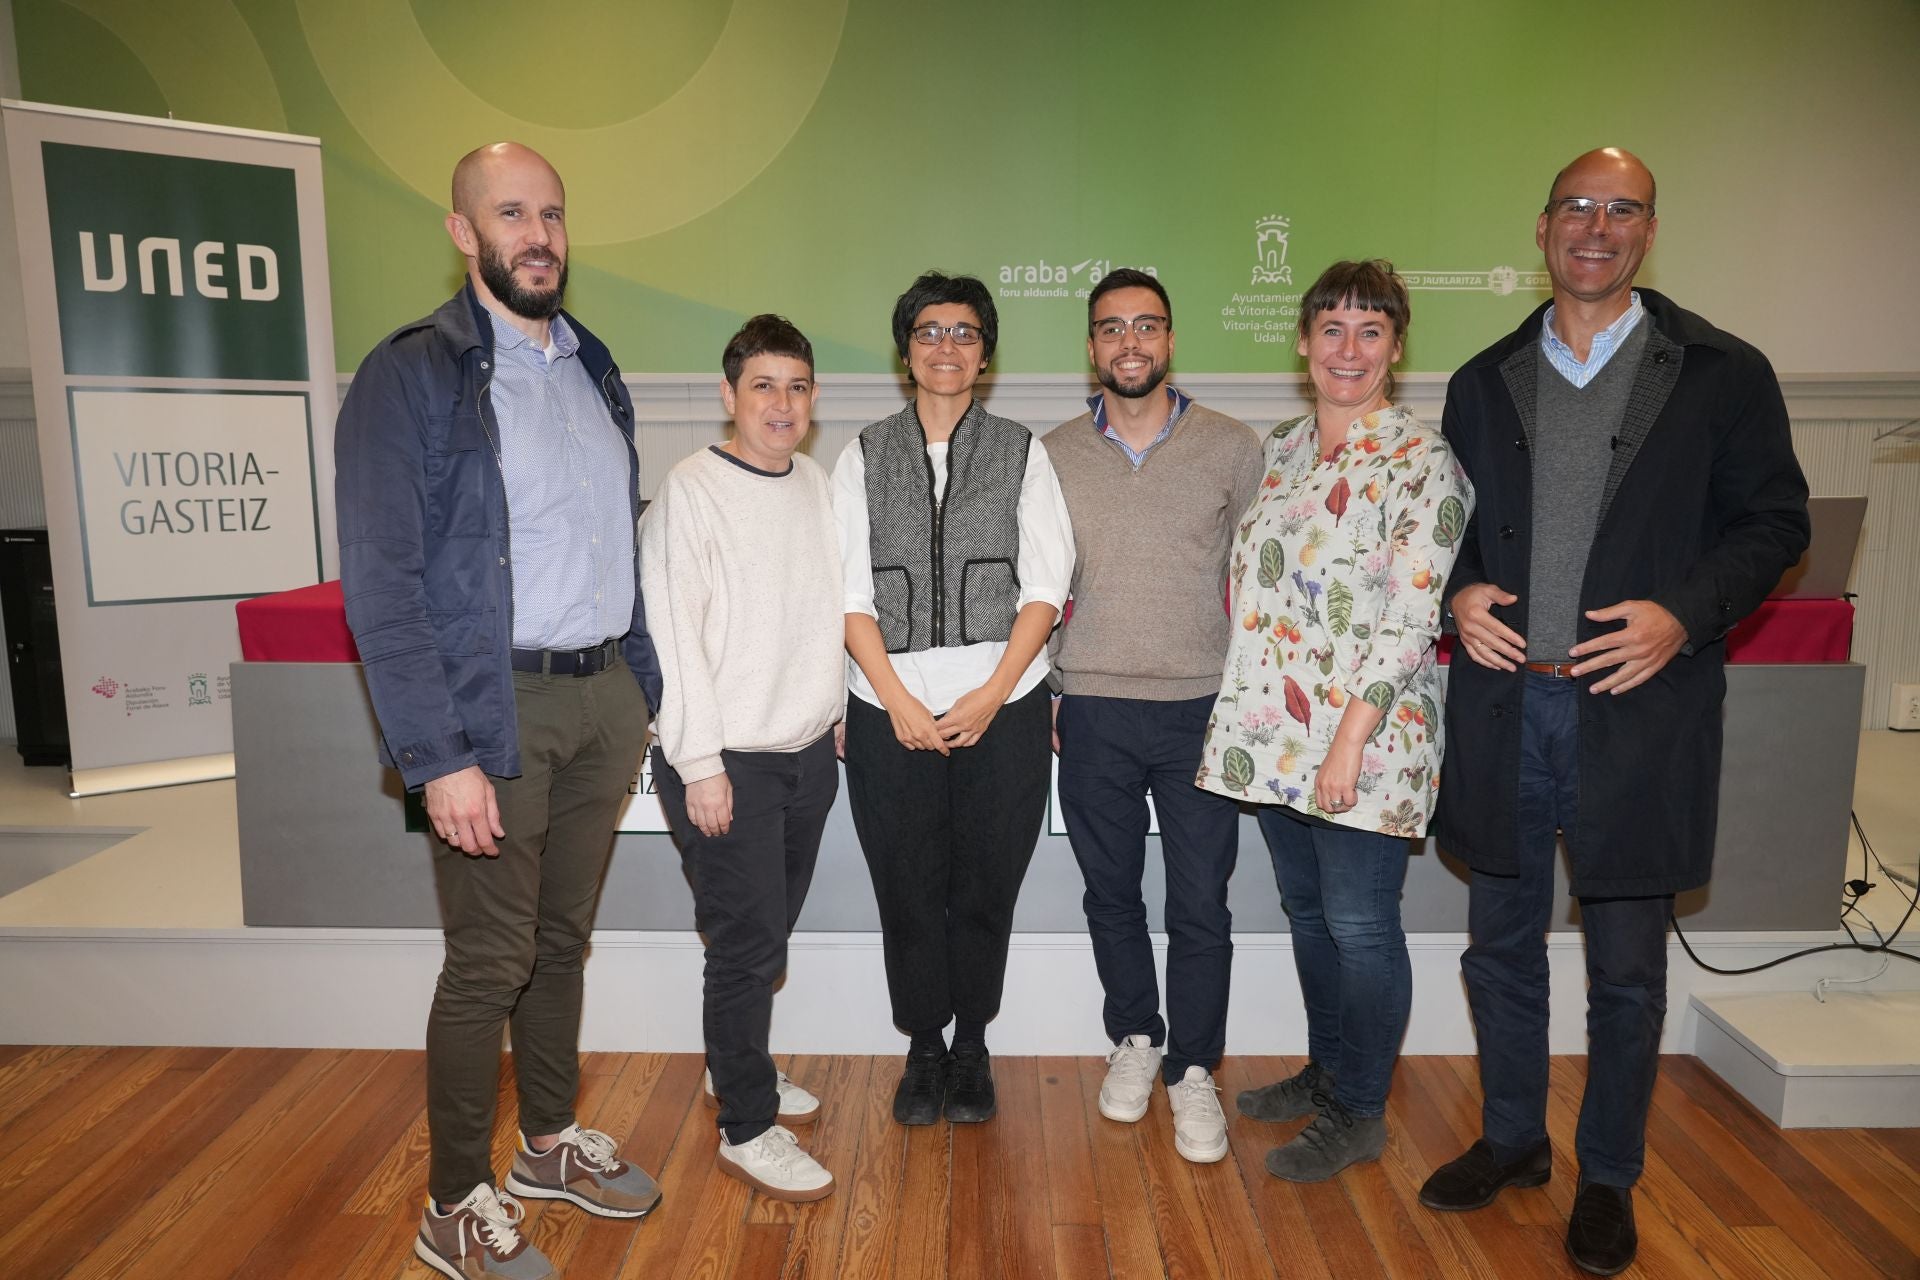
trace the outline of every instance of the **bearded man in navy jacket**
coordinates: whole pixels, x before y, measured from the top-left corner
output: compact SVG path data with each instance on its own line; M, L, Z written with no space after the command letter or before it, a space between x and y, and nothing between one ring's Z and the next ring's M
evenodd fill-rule
M575 1122L583 959L614 832L662 686L638 585L635 526L640 506L631 401L607 349L561 307L568 265L564 186L550 164L526 147L504 142L469 153L456 167L446 230L467 263L467 284L439 310L383 339L357 370L335 434L343 593L380 729L382 760L398 768L408 789L424 789L447 949L427 1030L430 1194L414 1253L444 1276L538 1280L554 1272L518 1230L519 1196L566 1200L600 1216L639 1218L661 1198L650 1176L618 1158L612 1138ZM502 1029L511 1022L521 1134L505 1193L495 1186L490 1149Z

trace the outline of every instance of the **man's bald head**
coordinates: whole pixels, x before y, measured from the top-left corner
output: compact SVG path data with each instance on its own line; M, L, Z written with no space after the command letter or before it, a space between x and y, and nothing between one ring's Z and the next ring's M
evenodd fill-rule
M557 172L540 154L521 144L509 141L485 145L467 153L456 164L451 183L452 210L471 218L486 203L489 190L497 186L502 177L532 169L543 171L565 190Z
M1548 198L1549 203L1562 194L1562 186L1575 175L1587 176L1606 172L1645 179L1646 204L1653 206L1657 203L1655 182L1650 170L1636 155L1621 148L1607 147L1592 150L1577 157L1556 174Z

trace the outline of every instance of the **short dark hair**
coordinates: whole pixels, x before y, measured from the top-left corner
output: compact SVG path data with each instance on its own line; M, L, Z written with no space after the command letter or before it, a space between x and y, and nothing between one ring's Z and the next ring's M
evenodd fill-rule
M1169 332L1173 326L1173 311L1167 291L1156 276L1135 268L1123 267L1108 272L1094 287L1089 296L1087 306L1088 330L1091 335L1096 315L1096 306L1105 294L1125 288L1145 288L1156 294L1160 301L1167 319Z
M736 387L745 363L750 358L763 355L783 356L805 361L811 377L814 370L814 358L811 343L799 329L784 317L771 313L763 313L749 318L727 343L722 356L723 371L728 384Z
M1407 286L1388 260L1376 258L1356 261L1347 260L1334 263L1325 270L1306 291L1301 301L1298 326L1300 336L1307 336L1319 313L1345 306L1384 314L1393 322L1395 340L1404 340L1410 324L1410 301Z
M929 306L951 304L964 305L973 309L979 321L983 346L983 361L991 359L996 349L998 336L997 313L991 292L983 282L972 276L949 276L937 271L926 271L895 302L892 319L892 331L898 353L903 361L907 360L913 324L920 312Z

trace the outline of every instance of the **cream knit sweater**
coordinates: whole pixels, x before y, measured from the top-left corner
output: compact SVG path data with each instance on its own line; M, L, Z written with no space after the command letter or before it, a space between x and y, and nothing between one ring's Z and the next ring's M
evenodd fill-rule
M809 458L795 454L791 471L779 477L750 469L704 448L672 469L639 525L642 586L648 623L662 667L664 690L656 721L656 737L668 762L688 784L724 772L720 751L793 752L817 740L843 717L845 696L843 588L837 535L825 471Z

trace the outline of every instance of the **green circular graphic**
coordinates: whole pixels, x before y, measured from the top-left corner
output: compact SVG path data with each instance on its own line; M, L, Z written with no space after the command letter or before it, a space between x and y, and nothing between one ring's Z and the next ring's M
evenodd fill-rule
M476 145L503 139L518 140L546 155L569 183L569 217L575 245L618 244L662 233L695 219L737 194L785 149L817 101L838 51L847 10L846 0L735 0L708 58L671 97L650 110L610 125L565 129L536 123L475 94L438 57L409 7L372 0L299 0L298 9L311 52L338 105L375 153L413 190L442 205L454 160ZM555 27L567 40L591 37L577 23L556 15ZM535 76L503 76L505 87L531 93Z

